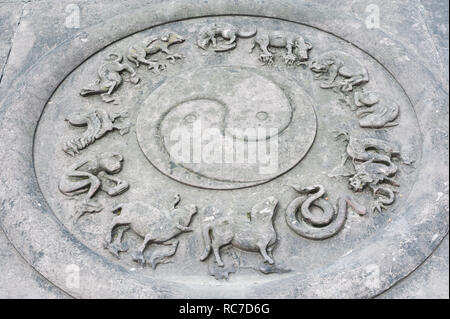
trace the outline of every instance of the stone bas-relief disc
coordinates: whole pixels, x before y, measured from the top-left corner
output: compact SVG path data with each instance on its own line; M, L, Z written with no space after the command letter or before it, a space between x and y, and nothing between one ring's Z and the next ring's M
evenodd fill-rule
M316 131L316 119L313 107L310 99L300 86L288 81L275 73L274 76L280 79L283 91L277 84L265 77L258 74L258 69L252 69L236 66L203 68L169 79L146 99L137 120L137 135L141 148L151 163L168 176L190 185L208 188L236 188L258 184L280 175L294 166L302 159L312 144ZM194 134L194 123L198 123L201 130L216 129L222 138L226 137L234 140L230 153L234 158L226 164L224 155L220 156L221 160L214 163L206 162L204 158L194 161L194 155L189 156L190 161L180 163L170 156L170 151L181 139L173 139L174 129L180 130L180 134ZM270 145L270 139L277 139L277 166L271 172L263 168L270 165L269 161L263 163L257 160L253 163L244 156L242 161L236 161L237 143L241 143L243 149L248 151L252 142L256 150L258 142L266 142ZM246 129L261 128L263 132L255 138L244 135ZM199 148L205 148L208 141L201 140ZM177 95L173 94L173 89L177 87ZM262 69L259 73L270 73ZM270 135L270 129L274 130L274 134ZM290 98L283 92L288 91Z
M377 63L363 53L334 37L308 27L266 19L243 17L220 17L182 21L147 30L120 41L87 60L64 81L49 101L38 126L35 141L35 164L39 183L46 198L56 215L78 239L112 263L135 269L143 276L203 282L209 286L228 278L232 286L251 281L266 282L321 267L324 260L331 262L353 249L354 245L385 227L397 208L404 204L415 178L415 166L420 160L420 133L411 105L391 76ZM203 156L210 139L194 138L195 124L200 125L200 134L213 129L245 147L247 156L252 143L266 142L266 151L275 153L274 171L261 172L269 163L231 162L208 162ZM321 61L334 58L325 56L332 42L355 74L354 87L349 93L336 88L325 88L323 78L315 79ZM374 94L395 98L400 110L394 125L376 129L361 128L356 112L370 107L355 107L353 99L369 104L378 98ZM263 36L276 29L281 38L294 34L313 46L307 53L307 60L287 64L286 47L271 48L273 62L265 64L259 44L249 53L254 41L264 46ZM124 55L120 65L127 64L134 68L119 73L123 80L110 96L99 94L81 96L80 89L88 88L97 69L116 59L111 53ZM166 67L139 65L128 59L132 47L146 39L154 39L169 33L185 40L170 46L170 54L182 57L170 64L164 51L146 55L144 62L154 60ZM204 49L200 49L201 29L206 26L229 28L235 26L244 32L251 32L255 26L261 37L237 38L235 47L224 52L215 51L212 42ZM189 161L177 160L170 151L188 135ZM96 168L89 171L99 186L95 194L89 197L88 186L80 190L78 183L85 183L90 165ZM200 139L201 159L195 162L193 144ZM262 134L252 137L244 134L247 128L262 128ZM363 85L356 82L365 70L373 80ZM222 47L226 41L218 37L217 47ZM271 141L277 141L277 149L270 150ZM336 75L335 84L347 80ZM62 133L55 139L54 130ZM132 78L140 78L136 85Z
M220 1L185 7L176 1L157 8L143 8L86 31L84 39L65 43L35 68L2 106L1 126L3 155L1 227L29 263L51 281L75 297L258 297L371 297L390 287L425 259L446 231L445 177L429 168L443 168L442 126L430 102L433 80L415 63L396 60L389 46L375 60L369 53L380 52L375 44L388 37L376 29L372 38L358 39L357 21L339 13L331 21L325 8L282 1L272 4L272 17L256 17L255 3ZM170 138L173 131L189 132L199 120L203 129L216 129L220 136L229 136L247 146L263 141L278 141L276 169L263 174L255 163L184 162L167 156L176 143ZM81 284L67 287L67 273L78 268ZM262 135L247 139L240 130L251 127L264 129ZM403 70L411 70L424 76L420 88Z

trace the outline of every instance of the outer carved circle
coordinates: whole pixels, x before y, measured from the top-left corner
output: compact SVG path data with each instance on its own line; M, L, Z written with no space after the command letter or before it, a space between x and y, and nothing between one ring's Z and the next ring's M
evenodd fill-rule
M376 59L389 69L414 103L423 136L423 156L416 183L406 205L396 212L390 225L381 233L376 234L363 246L330 265L323 265L320 272L289 276L277 281L245 286L231 284L214 290L214 297L244 297L257 298L292 297L296 298L329 297L369 297L379 294L410 273L433 251L448 231L448 196L439 196L448 181L448 165L441 160L449 155L445 145L446 119L438 114L437 110L445 112L446 103L436 104L431 101L443 101L447 98L437 81L428 73L414 53L408 52L409 59L397 60L393 57L406 54L406 50L395 40L381 50L378 46L388 36L379 30L372 30L370 39L364 32L359 32L362 22L340 12L330 17L328 8L313 4L306 5L292 1L277 1L268 8L250 1L231 2L226 0L211 3L188 4L184 1L169 1L157 7L144 7L88 29L71 40L61 44L31 68L15 82L9 95L2 101L0 109L1 162L0 181L0 224L9 239L28 262L47 279L73 296L89 298L108 297L138 297L151 298L202 297L211 296L211 291L192 282L183 283L140 277L128 269L111 263L81 243L56 219L41 192L34 173L32 152L35 127L48 100L61 81L81 63L96 52L115 41L133 33L170 21L200 16L243 14L276 18L306 24L331 33L352 43L366 52L376 52ZM67 265L80 264L81 283L79 288L66 286ZM421 74L420 84L416 79L412 74Z

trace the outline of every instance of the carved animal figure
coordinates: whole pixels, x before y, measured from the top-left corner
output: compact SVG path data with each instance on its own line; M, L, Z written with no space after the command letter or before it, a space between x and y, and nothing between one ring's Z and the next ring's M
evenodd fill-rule
M154 55L159 52L165 53L167 59L172 63L179 59L184 58L181 55L172 53L169 48L172 45L184 42L186 40L182 37L174 32L168 31L159 36L144 40L141 45L134 45L129 48L127 56L128 60L136 64L137 67L139 67L141 63L148 65L148 69L158 72L166 68L166 65L160 63L155 59L147 59L147 55Z
M356 91L354 95L354 102L357 107L360 107L356 113L359 118L359 123L362 128L379 128L396 126L399 123L392 122L399 116L399 108L398 104L385 98L380 99L379 94L372 92L364 92Z
M284 62L289 65L293 65L296 61L301 62L308 60L308 51L312 49L312 44L308 42L301 36L297 34L288 32L276 31L269 32L263 31L265 32L259 32L257 36L252 41L252 45L250 51L251 54L257 44L263 52L259 59L262 63L272 64L274 61L273 54L269 49L269 47L280 48L285 48L287 52L284 58Z
M165 243L159 247L154 250L149 258L149 260L145 262L151 265L152 269L156 269L156 265L164 263L168 263L170 259L169 257L171 257L175 254L179 244L179 241L175 239L168 241L171 243Z
M73 126L87 126L86 130L79 136L64 143L63 148L64 152L72 156L78 153L83 149L92 144L108 132L115 129L120 131L121 136L129 132L130 123L120 120L128 116L126 113L108 113L102 109L97 109L87 112L76 112L69 115L66 120Z
M354 86L361 85L369 81L369 76L367 70L357 59L346 53L338 51L328 51L312 61L310 68L315 74L315 79L322 79L321 88L327 89L337 87L343 92L347 92L352 91Z
M393 162L393 158L401 156L398 147L388 142L372 138L362 138L362 139L350 137L345 131L337 135L343 135L347 144L346 154L341 165L342 168L350 157L352 161L355 172L349 173L339 174L335 176L345 176L349 177L349 184L352 189L357 192L361 191L367 186L370 188L375 199L371 210L380 212L395 201L395 191L386 186L385 182L396 187L400 186L393 178L396 174L398 170L397 165Z
M130 229L142 238L143 242L133 255L133 260L141 264L145 264L146 262L144 255L145 250L149 244L166 244L175 246L173 242L168 242L173 238L184 232L190 232L194 230L188 227L193 215L197 213L197 206L191 205L181 208L176 208L180 200L180 196L176 194L176 200L170 210L163 211L147 204L141 202L127 203L123 203L118 205L112 209L112 213L118 213L118 216L114 217L107 232L106 239L105 248L109 248L115 228L121 226L126 226L126 230ZM157 258L162 258L162 255Z
M123 80L120 72L126 71L130 73L132 78L130 81L136 85L140 79L136 77L136 72L132 67L127 64L122 64L123 56L117 53L110 53L106 59L107 62L101 65L97 71L98 75L98 79L94 86L90 88L85 88L81 90L80 95L83 96L93 95L97 94L101 94L103 101L108 103L114 101L114 99L111 95L121 84Z
M219 252L221 247L230 244L235 247L243 250L255 252L260 252L266 262L274 265L274 261L270 255L277 238L272 221L278 201L275 197L271 196L263 201L255 205L249 213L245 216L237 216L234 214L230 216L218 216L218 210L212 207L205 208L202 226L202 234L205 245L205 249L200 259L203 261L208 257L212 249L218 266L223 267L224 265Z
M333 236L341 230L345 223L347 216L348 206L350 206L360 215L366 215L366 209L357 203L349 196L338 199L336 210L330 202L323 198L326 189L321 185L316 185L307 187L292 186L299 194L310 195L306 198L302 196L298 197L291 202L286 210L285 215L286 221L289 227L300 236L310 239L317 240L322 240ZM313 213L310 208L313 206L321 209L321 214Z
M78 161L69 168L62 176L59 183L59 190L65 195L71 197L81 194L86 193L85 199L82 204L77 210L74 221L76 221L86 213L95 213L102 210L103 206L91 200L99 189L103 190L110 196L117 196L125 191L130 187L127 183L115 177L111 176L120 172L122 168L122 164L123 158L121 154L108 152L102 154L95 158Z
M244 38L248 38L253 36L257 33L257 29L255 27L253 30L246 32L241 31L238 27L228 23L215 23L204 26L200 29L198 35L197 40L197 44L202 50L206 50L210 42L214 51L226 51L235 48L237 44L236 43L238 37ZM217 47L217 38L221 38L227 40L221 45Z

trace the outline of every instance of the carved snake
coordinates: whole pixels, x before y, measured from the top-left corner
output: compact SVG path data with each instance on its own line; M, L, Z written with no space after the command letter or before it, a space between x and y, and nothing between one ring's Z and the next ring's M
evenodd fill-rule
M351 197L341 198L337 201L337 207L336 211L331 203L321 197L325 194L325 188L321 185L316 185L302 188L295 186L292 187L302 194L312 194L305 200L302 196L295 199L291 202L286 210L285 216L288 226L299 235L308 239L319 240L331 237L339 232L345 223L347 215L347 209L349 205L360 215L366 214L366 208L356 203ZM316 206L322 210L323 214L314 214L310 209L311 206ZM297 218L297 212L300 206L300 212L301 218Z

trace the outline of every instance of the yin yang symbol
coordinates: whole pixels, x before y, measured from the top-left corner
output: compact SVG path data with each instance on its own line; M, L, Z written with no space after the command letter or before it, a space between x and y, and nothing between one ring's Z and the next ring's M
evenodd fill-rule
M138 117L137 126L137 134L139 145L150 162L164 174L181 182L194 186L217 189L229 189L247 187L263 183L280 175L294 166L304 157L313 142L316 131L316 117L311 99L298 84L287 81L279 83L258 71L250 68L231 66L220 66L200 69L169 79L151 94L146 100ZM260 163L207 163L200 161L178 161L172 157L170 151L178 141L172 139L174 130L184 130L188 136L194 129L194 125L200 125L202 132L214 129L224 138L228 137L250 149L253 143L269 142L275 138L278 146L277 170L271 174L261 174ZM202 140L202 148L209 140ZM172 93L175 87L178 94ZM248 132L258 132L253 135Z

